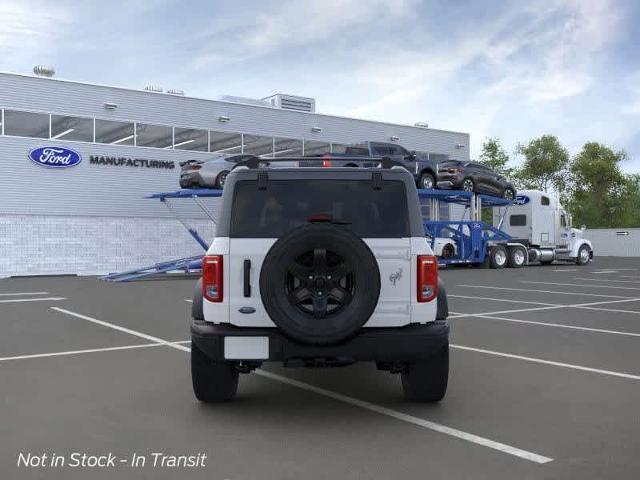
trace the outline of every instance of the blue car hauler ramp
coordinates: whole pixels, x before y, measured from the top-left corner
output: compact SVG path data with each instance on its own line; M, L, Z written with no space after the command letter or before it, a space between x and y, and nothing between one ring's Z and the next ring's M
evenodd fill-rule
M172 192L155 193L144 198L158 199L163 203L174 218L180 222L199 245L207 252L209 245L201 236L196 229L189 225L171 205L171 201L177 199L191 199L213 223L217 222L212 213L200 199L220 197L223 190L203 189L184 189ZM189 274L200 271L202 266L202 255L196 255L167 261L127 271L105 275L101 279L109 281L124 282L180 271L185 274Z
M485 262L489 249L494 244L506 243L512 238L500 229L501 223L497 228L482 221L482 208L507 207L512 204L512 200L486 195L463 191L441 190L417 190L423 206L428 205L430 212L429 218L423 218L425 233L435 252L435 245L438 240L452 241L455 245L455 252L447 258L439 257L439 265L466 264L481 264ZM441 202L460 205L465 207L462 217L458 220L440 220L439 215ZM506 208L502 218L506 215ZM465 219L468 211L468 220Z

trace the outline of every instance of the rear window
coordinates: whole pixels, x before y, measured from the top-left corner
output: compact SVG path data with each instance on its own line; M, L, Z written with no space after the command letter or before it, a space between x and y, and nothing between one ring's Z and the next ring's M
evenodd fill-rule
M367 148L365 147L348 147L344 150L346 155L359 156L368 156L369 152Z
M409 237L408 209L404 183L400 181L384 181L380 190L374 190L371 181L317 180L268 180L267 190L259 190L256 181L240 181L235 184L230 233L230 237L261 238L277 238L294 228L315 221L330 221L344 226L362 238L396 238Z

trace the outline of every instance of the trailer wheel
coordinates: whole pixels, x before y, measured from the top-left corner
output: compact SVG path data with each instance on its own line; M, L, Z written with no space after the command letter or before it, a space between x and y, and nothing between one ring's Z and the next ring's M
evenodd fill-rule
M510 247L508 250L508 266L511 268L522 268L526 263L527 253L524 248L520 247Z
M500 245L495 245L491 250L489 255L490 263L490 267L493 269L501 269L505 267L507 263L507 252L504 246Z

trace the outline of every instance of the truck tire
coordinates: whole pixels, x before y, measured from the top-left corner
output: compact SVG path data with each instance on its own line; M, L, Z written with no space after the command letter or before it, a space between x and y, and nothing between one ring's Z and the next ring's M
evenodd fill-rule
M227 362L216 362L211 359L192 342L191 347L191 362L192 384L194 393L197 399L205 403L215 403L228 401L234 398L237 392L239 372L235 367L233 363Z
M501 269L505 267L507 263L507 252L504 246L500 245L496 245L491 248L489 255L489 261L491 269Z
M423 189L434 189L436 186L435 178L433 174L429 172L423 172L420 177L418 183L418 188Z
M449 347L448 342L443 347L430 358L426 360L408 364L401 373L401 380L405 398L409 400L427 402L438 402L444 397L447 389L449 368Z
M508 247L508 266L511 268L521 268L526 265L527 255L527 251L522 247L517 246L513 247Z
M588 264L591 258L591 250L588 245L584 244L579 248L578 253L576 259L576 264L581 266L586 265Z
M349 230L341 226L327 223L311 223L294 229L275 242L265 257L259 278L260 292L265 309L274 323L279 327L284 335L297 342L314 345L336 344L345 341L354 335L370 317L377 306L380 290L380 274L376 259L367 245Z

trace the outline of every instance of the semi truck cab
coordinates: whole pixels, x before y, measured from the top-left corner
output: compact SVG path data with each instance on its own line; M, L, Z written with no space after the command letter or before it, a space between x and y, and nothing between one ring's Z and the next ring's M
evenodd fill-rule
M571 215L561 206L558 200L545 192L534 190L525 190L519 192L512 206L507 207L506 215L503 208L495 208L493 214L493 224L512 237L510 242L523 244L527 249L529 263L539 262L543 264L548 264L556 260L565 260L574 261L580 265L585 265L593 259L593 250L591 242L584 238L585 226L580 229L573 228Z

